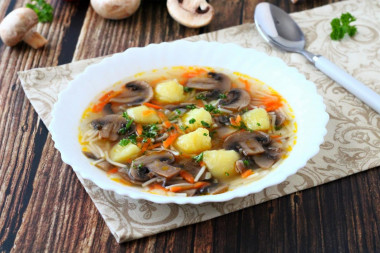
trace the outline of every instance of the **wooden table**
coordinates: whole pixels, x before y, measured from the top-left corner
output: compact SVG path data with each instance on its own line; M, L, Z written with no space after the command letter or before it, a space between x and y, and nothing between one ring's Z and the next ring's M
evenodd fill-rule
M54 22L42 26L42 34L49 39L49 46L39 50L34 50L23 44L10 48L0 44L0 251L29 252L76 252L80 251L97 252L119 251L172 252L236 252L324 252L380 252L380 203L379 168L375 169L236 212L205 222L119 245L112 236L91 200L69 166L63 164L50 135L25 96L16 75L17 71L39 67L54 66L76 60L106 55L122 51L129 47L178 39L240 24L252 22L253 12L258 0L211 0L217 14L209 26L199 29L189 29L179 25L168 14L164 0L143 0L140 8L134 16L122 21L106 21L95 14L89 6L89 0L66 2L62 0L50 0L55 9ZM298 11L334 2L330 0L301 0L295 5L288 0L271 0L289 12ZM25 0L0 0L0 19L14 9L25 5Z

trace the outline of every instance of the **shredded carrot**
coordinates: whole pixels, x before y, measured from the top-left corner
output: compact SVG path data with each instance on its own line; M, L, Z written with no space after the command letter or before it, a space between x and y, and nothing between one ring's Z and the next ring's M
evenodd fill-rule
M187 190L192 189L193 186L191 185L187 185L189 186L174 186L170 187L170 191L173 192L178 192Z
M194 182L194 177L188 172L184 170L181 170L180 173L179 173L182 178L188 182L193 184Z
M91 110L92 112L97 113L103 110L104 107L112 98L117 96L121 94L121 91L115 91L111 90L103 95L99 100L100 102L94 105Z
M196 100L196 105L199 107L204 107L204 103L200 100Z
M142 145L141 149L141 153L143 153L147 150L149 145L150 145L151 141L151 139L147 139L147 141Z
M199 182L196 182L194 185L193 189L199 189L209 185L211 183L205 182L201 182L203 181Z
M277 94L271 94L271 96L265 97L261 99L263 104L265 105L265 109L268 111L273 111L281 107L282 107L282 102L281 97Z
M232 117L231 116L230 121L231 125L236 126L238 126L238 124L237 124L235 119Z
M250 83L248 82L249 81L242 78L239 78L239 82L240 81L245 85L245 89L249 92L250 92Z
M116 167L107 171L108 174L113 174L118 172L118 168Z
M163 122L164 127L169 128L171 127L171 124L166 116L163 112L159 111L157 112L159 117Z
M153 149L158 147L161 146L161 143L155 143L157 144L153 144L148 147L148 149Z
M202 167L207 165L206 164L204 161L203 161L201 161L200 164Z
M165 191L169 191L168 190L158 183L153 184L149 185L149 189L152 190L156 189Z
M140 124L136 124L136 131L138 135L142 135L143 129L142 125Z
M242 119L240 115L239 114L236 118L235 123L238 125L240 125L240 123Z
M148 103L146 102L142 104L148 107L150 107L156 109L163 109L163 107L152 103Z
M206 71L206 70L199 68L192 70L187 72L183 74L182 75L183 78L187 78L187 79L195 77L200 75L207 72Z
M246 178L254 173L253 172L251 169L247 169L249 170L244 171L241 175L242 178Z
M163 140L163 144L164 148L167 148L175 141L179 134L176 132L172 132L174 133L171 133L169 137L164 141Z

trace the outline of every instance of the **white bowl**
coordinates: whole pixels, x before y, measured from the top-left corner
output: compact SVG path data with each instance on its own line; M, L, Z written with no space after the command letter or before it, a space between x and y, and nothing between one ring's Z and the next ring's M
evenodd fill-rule
M282 182L288 177L304 166L309 159L318 153L319 147L327 131L326 126L328 119L322 97L317 94L315 85L309 81L294 68L288 67L281 59L269 56L253 49L246 49L231 43L227 44L201 41L197 42L178 41L169 43L153 44L143 48L131 48L122 53L117 54L89 67L80 75L69 83L68 87L60 94L58 101L53 108L53 118L50 128L56 148L61 152L62 160L69 165L84 178L92 181L103 189L108 190L137 199L143 199L158 203L197 204L208 202L220 202L262 191L265 188ZM83 112L96 95L116 82L140 72L178 65L185 66L206 66L240 72L263 81L281 94L293 109L298 128L297 135L297 141L289 155L278 167L259 180L219 195L209 195L192 197L170 196L160 196L144 192L136 187L129 187L116 182L107 177L105 172L90 164L89 160L82 154L78 139L79 123Z

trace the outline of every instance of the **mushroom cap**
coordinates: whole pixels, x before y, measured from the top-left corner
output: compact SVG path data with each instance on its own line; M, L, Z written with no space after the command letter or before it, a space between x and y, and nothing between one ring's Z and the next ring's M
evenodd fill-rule
M247 106L250 102L251 98L249 93L245 90L237 88L234 88L227 93L227 97L226 98L219 101L219 105L224 108L232 110L239 110Z
M38 22L38 17L36 13L32 9L28 8L18 8L9 13L3 20L0 25L0 36L4 43L9 46L13 46L22 41L27 32L35 26Z
M129 106L134 105L138 105L151 100L153 96L153 92L152 88L147 82L143 81L130 81L132 82L128 82L125 86L125 89L120 95L115 97L110 100L110 102L122 103L125 104Z
M196 28L208 25L211 21L214 15L214 8L205 0L167 0L167 7L170 15L174 19L179 23L185 26L192 28Z
M233 150L240 151L241 148L244 155L252 155L256 154L263 153L265 150L262 145L268 145L271 141L270 136L265 133L257 131L250 132L246 131L240 131L232 134L226 138L223 144L223 148L227 150Z
M98 130L101 138L108 139L112 141L114 141L118 140L121 136L119 132L121 128L125 127L125 126L127 122L121 115L111 114L112 115L107 115L101 118L95 119L91 122L91 126L92 126L94 130ZM129 134L134 133L135 129L134 125L131 125L131 126L127 131L125 134Z
M139 8L141 0L91 0L91 4L96 13L103 17L103 18L117 20L126 18L132 15Z
M229 91L231 87L231 82L230 78L226 75L221 73L211 72L210 72L206 75L209 77L195 77L188 80L186 84L187 87L194 88L200 90L214 91L224 92L222 93Z

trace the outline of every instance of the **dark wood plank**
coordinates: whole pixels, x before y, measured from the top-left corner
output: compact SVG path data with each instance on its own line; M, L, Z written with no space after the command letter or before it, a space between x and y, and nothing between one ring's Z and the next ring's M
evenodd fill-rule
M16 71L35 67L52 66L76 60L106 55L122 51L132 46L139 46L178 39L235 25L252 22L253 11L259 0L219 0L210 1L218 13L208 27L197 29L185 28L174 21L167 13L165 1L155 0L145 0L137 13L130 18L122 21L108 21L97 16L91 8L87 8L89 1L66 2L61 0L50 1L56 9L54 23L41 26L42 34L49 38L49 46L41 50L33 50L22 44L11 49L0 44L0 147L0 251L29 252L219 252L317 252L378 252L380 248L380 188L379 184L380 170L376 169L252 207L205 222L173 230L149 237L118 245L70 167L63 164L45 127L38 118L17 81ZM336 0L300 0L295 6L287 0L271 0L276 4L291 12L327 4ZM0 18L13 9L24 5L27 0L1 0L0 5ZM81 30L80 43L76 44Z

